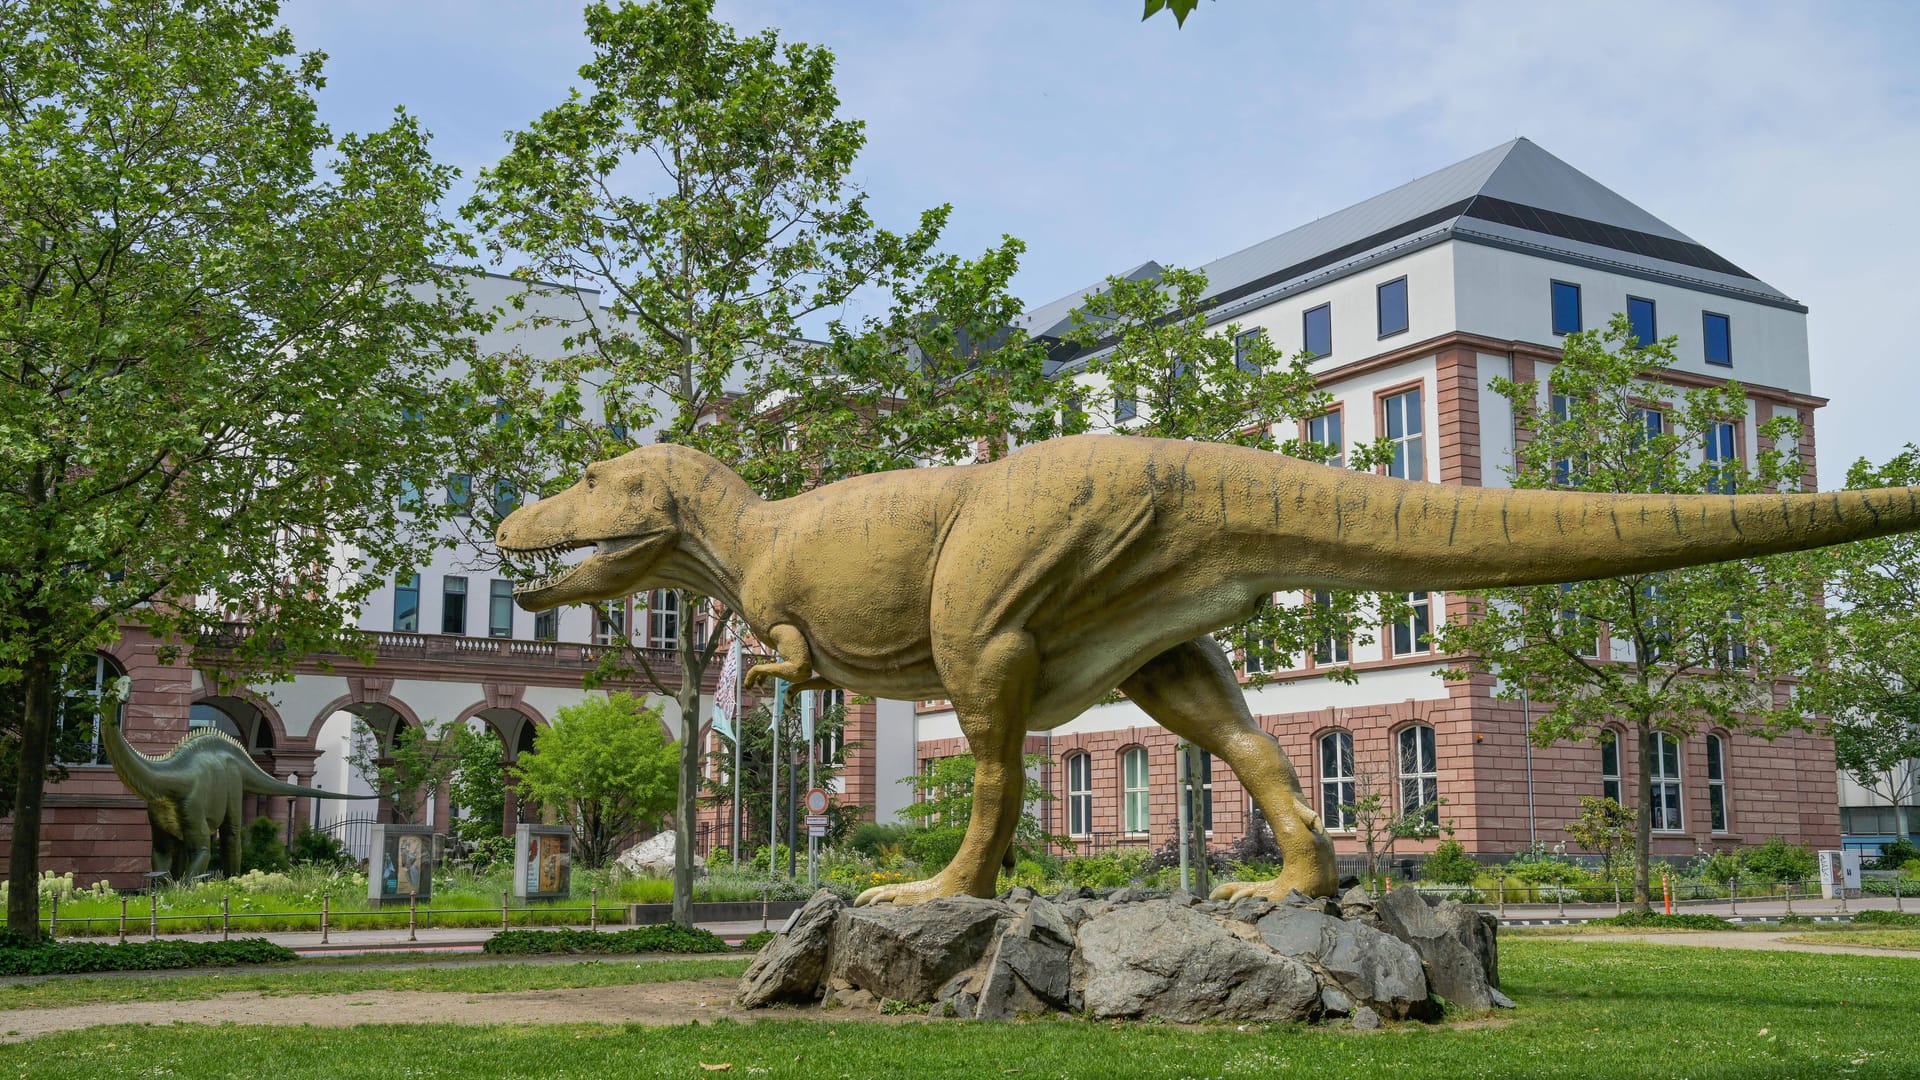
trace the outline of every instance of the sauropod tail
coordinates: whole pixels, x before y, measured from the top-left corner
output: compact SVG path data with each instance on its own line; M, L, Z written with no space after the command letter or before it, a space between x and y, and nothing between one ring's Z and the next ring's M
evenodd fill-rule
M1308 574L1334 586L1375 590L1452 589L1548 584L1620 576L1795 551L1920 530L1920 487L1795 494L1711 495L1616 495L1562 491L1467 488L1348 473L1330 483L1320 519L1339 541L1309 561Z

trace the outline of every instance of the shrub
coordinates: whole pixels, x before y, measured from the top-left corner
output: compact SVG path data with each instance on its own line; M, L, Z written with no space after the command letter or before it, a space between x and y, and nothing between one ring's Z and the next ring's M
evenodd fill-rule
M483 946L483 951L490 954L630 954L652 952L693 953L724 952L729 948L722 939L706 930L662 924L604 933L584 930L508 930L495 933Z
M871 822L863 822L852 830L847 844L855 851L878 862L905 854L913 834L917 831L911 825Z
M1742 875L1743 868L1741 860L1737 856L1722 852L1715 852L1695 860L1694 866L1689 867L1689 876L1717 885L1724 885Z
M246 828L243 840L242 869L248 871L282 872L291 868L291 862L287 850L280 838L280 826L270 818L263 816L254 819Z
M290 854L292 861L297 864L342 868L350 867L352 860L338 840L330 834L308 827L303 827L295 835Z
M1852 921L1856 924L1865 924L1900 927L1920 927L1920 913L1890 911L1881 909L1870 909L1855 913Z
M1455 839L1449 838L1440 843L1432 854L1428 856L1421 870L1421 877L1425 880L1443 884L1464 885L1471 884L1481 872L1481 866L1465 853L1463 845Z
M71 974L100 971L133 971L283 962L295 959L295 953L264 939L242 939L219 942L169 941L133 942L112 945L88 942L42 942L25 946L17 936L9 934L0 940L0 976Z
M738 947L741 951L757 952L766 946L777 934L772 930L761 930L753 933L742 939Z
M476 874L483 874L496 867L512 867L515 854L515 839L496 833L479 838L471 843L468 856L469 863Z
M1728 930L1734 927L1727 919L1717 916L1697 913L1672 915L1650 912L1626 912L1619 915L1591 920L1591 924L1628 927L1694 929L1699 930Z
M958 826L936 826L914 830L908 841L907 853L912 860L920 864L922 870L931 874L947 866L957 854L965 836L965 828Z
M1920 846L1916 846L1909 838L1900 837L1883 847L1879 856L1871 868L1881 870L1900 870L1909 863L1920 859Z
M1589 882L1590 876L1584 868L1572 862L1542 853L1517 857L1504 867L1505 874L1522 882L1535 885L1548 884L1582 885Z
M1780 837L1773 837L1758 846L1744 850L1741 857L1749 876L1764 881L1803 881L1816 875L1818 868L1818 857L1805 845L1791 844Z
M1065 880L1074 885L1095 888L1111 888L1128 886L1144 876L1144 867L1149 855L1145 849L1133 848L1113 851L1099 855L1076 857L1063 860L1061 873Z

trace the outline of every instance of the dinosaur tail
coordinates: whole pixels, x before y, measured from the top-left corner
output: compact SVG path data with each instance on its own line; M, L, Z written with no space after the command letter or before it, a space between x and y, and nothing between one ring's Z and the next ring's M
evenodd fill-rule
M1920 529L1920 487L1801 494L1709 495L1612 495L1553 490L1522 491L1414 483L1348 472L1308 501L1307 512L1332 522L1333 544L1307 543L1301 573L1317 584L1372 590L1460 589L1547 584L1622 576L1821 547Z
M250 794L263 795L280 795L298 797L314 797L347 800L369 800L381 798L378 794L357 795L325 791L284 782L272 777L257 768L245 775L242 784L243 789Z

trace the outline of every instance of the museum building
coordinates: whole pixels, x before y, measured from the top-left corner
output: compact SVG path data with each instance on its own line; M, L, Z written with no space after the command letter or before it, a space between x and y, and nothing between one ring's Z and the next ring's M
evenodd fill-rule
M1565 333L1603 326L1614 312L1627 312L1642 339L1678 336L1677 383L1706 386L1736 376L1749 395L1749 413L1715 439L1715 452L1753 458L1758 425L1785 411L1804 426L1801 451L1812 479L1814 417L1803 306L1523 138L1516 140L1206 265L1214 323L1266 335L1283 355L1306 350L1336 406L1298 434L1341 448L1385 437L1397 443L1394 476L1502 487L1517 435L1511 410L1491 379L1545 379ZM673 673L682 623L668 593L534 615L511 604L511 583L488 572L487 539L454 529L455 547L371 596L359 620L375 658L308 657L292 681L217 694L189 658L163 664L158 643L136 628L73 677L80 692L130 675L123 727L134 746L158 755L193 727L216 726L237 737L270 774L331 791L366 791L345 758L356 717L387 745L404 726L472 723L495 731L510 763L560 708L585 698L580 679L609 648L648 649L656 672ZM1581 796L1633 792L1641 762L1632 740L1526 749L1527 710L1494 698L1490 680L1444 683L1426 635L1446 617L1448 596L1414 592L1407 621L1380 629L1373 644L1332 641L1269 672L1247 694L1254 715L1279 738L1345 857L1358 853L1358 837L1339 807L1375 784L1404 810L1438 798L1467 851L1490 857L1560 842ZM1650 766L1663 812L1653 852L1678 857L1780 836L1822 848L1841 843L1832 744L1806 733L1766 741L1716 730L1665 745ZM1100 706L1027 744L1053 762L1034 777L1055 797L1043 805L1050 831L1073 837L1078 851L1163 844L1175 831L1175 739L1125 701ZM42 867L134 887L149 869L146 812L104 762L96 730L93 753L47 792ZM838 797L890 822L912 796L900 779L965 747L947 702L849 702ZM327 827L359 853L367 824L391 817L387 805L260 796L247 809L293 828L309 822ZM1224 763L1210 762L1206 816L1217 846L1245 830L1249 800ZM1025 325L1075 378L1072 349L1060 343L1085 289L1030 312ZM479 342L481 349L559 350L561 330L502 323ZM479 306L505 308L521 282L478 274L469 285ZM498 496L456 476L423 497L461 503ZM728 841L725 813L703 810L696 841L703 852ZM1360 678L1350 686L1321 677L1329 664L1351 665ZM443 788L425 814L444 831L450 812ZM673 700L655 695L670 736L681 730ZM535 303L596 303L588 292L559 299L551 290ZM527 815L510 795L504 829ZM1415 860L1426 845L1402 842L1395 855ZM1146 262L1125 276L1153 277L1160 267Z

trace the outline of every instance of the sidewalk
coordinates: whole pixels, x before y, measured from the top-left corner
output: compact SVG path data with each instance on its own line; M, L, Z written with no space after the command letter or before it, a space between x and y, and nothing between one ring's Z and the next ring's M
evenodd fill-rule
M1860 897L1844 900L1796 896L1789 902L1784 898L1674 902L1673 913L1715 915L1741 923L1774 921L1788 914L1817 919L1845 919L1864 910L1901 910L1920 915L1920 898ZM1618 909L1614 903L1508 904L1503 909L1494 905L1474 905L1498 914L1503 925L1557 925L1613 916L1617 911L1632 909L1631 900L1624 897ZM1656 912L1665 911L1657 895L1652 904Z

